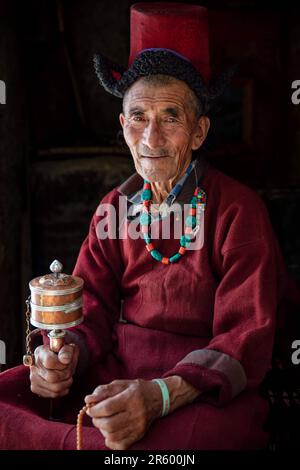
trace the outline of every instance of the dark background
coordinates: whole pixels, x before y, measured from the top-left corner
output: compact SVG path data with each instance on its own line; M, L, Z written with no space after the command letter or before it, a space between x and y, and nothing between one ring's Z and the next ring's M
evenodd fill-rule
M0 80L5 80L7 89L6 105L0 105L0 338L6 342L8 366L20 363L24 344L24 302L29 294L28 283L33 277L47 273L49 265L55 257L63 261L65 273L72 271L80 246L87 233L90 218L102 196L129 176L134 170L130 155L117 138L121 101L105 92L98 84L93 70L92 55L98 51L126 66L129 53L129 21L131 0L60 0L0 0ZM190 3L206 5L210 12L210 37L212 70L215 75L236 63L239 70L218 111L212 118L212 129L205 145L206 157L218 168L255 189L264 198L290 270L296 280L300 280L300 106L291 103L291 83L300 79L300 8L289 2L276 3L258 0L240 1L194 1Z

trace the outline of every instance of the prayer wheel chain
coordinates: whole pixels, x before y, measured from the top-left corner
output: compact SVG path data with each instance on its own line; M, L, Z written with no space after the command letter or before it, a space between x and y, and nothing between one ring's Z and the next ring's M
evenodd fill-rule
M23 363L24 365L29 367L34 364L34 356L31 349L31 337L32 333L30 329L30 314L31 316L30 307L30 302L31 298L30 295L26 301L26 311L25 315L26 321L26 353L23 357Z
M27 306L25 315L26 317L26 353L27 355L31 355L32 354L31 350L30 331L30 296L26 301L26 306Z

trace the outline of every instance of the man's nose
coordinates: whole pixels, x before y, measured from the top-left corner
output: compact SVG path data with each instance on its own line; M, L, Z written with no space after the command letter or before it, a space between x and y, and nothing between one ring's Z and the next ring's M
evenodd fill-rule
M143 144L152 149L154 149L165 144L165 137L163 132L161 128L157 122L153 120L149 122L147 126L144 130L142 142Z

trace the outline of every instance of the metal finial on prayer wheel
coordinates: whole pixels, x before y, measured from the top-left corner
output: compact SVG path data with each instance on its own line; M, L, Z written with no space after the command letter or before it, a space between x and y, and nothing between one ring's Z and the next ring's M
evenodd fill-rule
M57 260L55 260L51 263L50 268L51 272L52 272L58 275L58 273L62 273L61 272L63 268L63 267L62 263Z

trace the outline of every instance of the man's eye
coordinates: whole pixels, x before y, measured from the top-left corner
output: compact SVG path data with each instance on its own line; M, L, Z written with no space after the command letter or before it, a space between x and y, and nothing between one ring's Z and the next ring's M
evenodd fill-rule
M132 119L133 121L138 122L142 121L145 119L141 116L133 116Z
M165 119L165 122L168 123L176 123L177 121L177 119L173 117L169 117Z

